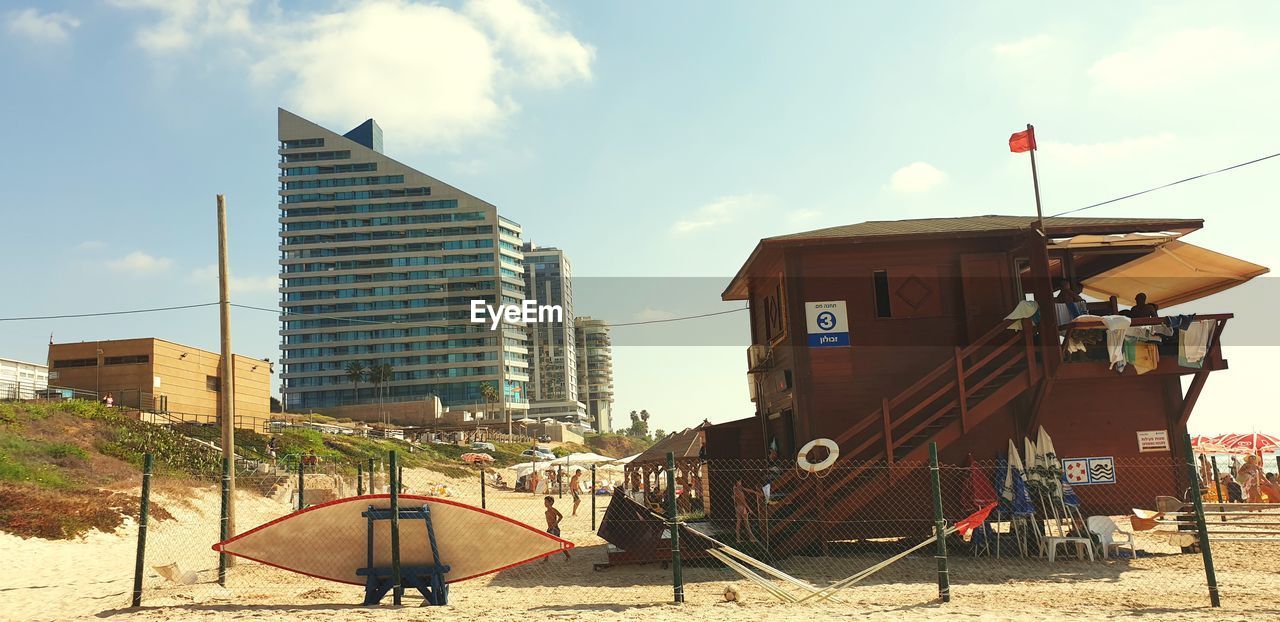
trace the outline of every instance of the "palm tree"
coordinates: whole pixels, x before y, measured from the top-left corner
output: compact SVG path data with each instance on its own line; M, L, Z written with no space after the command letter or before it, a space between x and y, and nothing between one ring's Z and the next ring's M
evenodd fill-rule
M353 393L353 403L358 403L358 385L367 378L368 371L362 362L358 361L349 361L344 368L344 373L354 386Z
M484 412L486 419L490 413L491 405L499 401L500 396L495 385L486 383L481 388L481 396L485 404ZM508 435L510 438L511 430L510 421L508 421Z
M370 382L374 384L378 395L379 405L379 415L384 424L384 431L389 422L386 418L383 406L384 400L385 384L393 379L393 369L389 364L383 363L373 365L369 370L368 377Z

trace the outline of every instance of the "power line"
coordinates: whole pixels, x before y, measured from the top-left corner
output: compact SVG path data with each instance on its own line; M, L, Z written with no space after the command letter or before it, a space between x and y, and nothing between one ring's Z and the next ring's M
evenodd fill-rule
M0 318L0 321L15 321L63 319L93 317L123 315L180 310L218 305L217 302L196 304L131 310L58 315L14 317Z
M407 325L418 326L433 326L444 327L456 325L456 323L436 324L422 321L402 320L392 320L384 321L353 318L333 318L328 315L311 313L290 311L286 310L283 314L287 317L295 316L324 318L355 323ZM685 316L631 322L615 323L605 323L609 328L673 322L716 316L748 310L748 307L741 307L736 309ZM268 312L278 314L280 310L236 303L231 303L232 307Z
M1280 152L1240 163L1217 170L1204 173L1162 185L1090 205L1050 215L1051 218L1079 212L1152 192L1187 182L1261 162L1273 158L1280 157Z
M621 323L606 323L610 328L671 322L702 318L739 312L748 310L748 306L728 310L688 316Z

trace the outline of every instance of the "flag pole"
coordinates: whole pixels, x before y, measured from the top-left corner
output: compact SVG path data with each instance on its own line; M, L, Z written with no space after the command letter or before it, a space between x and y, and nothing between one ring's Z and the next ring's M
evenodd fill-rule
M1036 150L1033 124L1027 123L1027 130L1032 138L1032 148L1029 150L1030 156L1037 213L1037 227L1043 235L1045 232L1039 187L1038 182L1038 176L1035 155Z

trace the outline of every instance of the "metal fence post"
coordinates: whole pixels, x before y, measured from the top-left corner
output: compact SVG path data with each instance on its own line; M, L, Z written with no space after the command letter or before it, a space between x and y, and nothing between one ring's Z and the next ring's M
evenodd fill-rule
M1220 607L1220 600L1207 527L1205 519L1203 502L1200 494L1194 461L1190 435L1186 434L1184 438L1184 447L1187 458L1187 467L1191 482L1192 500L1196 518L1196 526L1198 533L1199 546L1202 554L1208 588L1212 607ZM1218 503L1222 503L1221 498Z
M364 496L363 466L361 463L357 463L357 496Z
M677 504L675 490L675 460L673 452L667 452L667 499L671 547L673 580L673 596L675 604L685 602L680 549L680 523L678 519Z
M591 523L593 532L597 529L597 507L596 502L597 482L596 478L597 474L597 466L593 463L591 467L591 509L592 519Z
M368 471L369 483L368 490L370 494L376 494L375 483L375 478L374 459L369 457L368 462Z
M1212 471L1217 497L1217 501L1220 503L1225 503L1229 500L1223 496L1223 489L1218 468L1216 456L1211 457ZM1220 521L1226 522L1227 518L1226 516L1222 516Z
M303 456L299 456L297 491L297 498L298 502L297 506L297 510L301 511L304 507L304 476L305 464Z
M950 589L948 560L946 542L946 524L943 511L937 446L936 442L931 442L929 450L931 478L934 510L937 566L939 598L944 603L950 602L951 598Z
M482 509L487 509L486 500L486 486L485 469L482 463L481 465L480 472L480 481L481 503Z
M139 525L131 606L140 608L141 604L148 518L149 514L149 500L153 461L152 453L146 453L144 457L142 486L139 516Z
M403 592L401 582L399 516L399 478L397 452L391 449L389 456L390 502L391 524L390 530L391 546L392 579L393 601L394 605L401 605Z
M230 501L231 489L230 482L231 476L230 472L232 460L223 459L222 464L221 493L220 526L220 541L225 541L230 535ZM224 553L219 553L218 582L219 586L225 586L226 576L226 571L230 563L230 556Z

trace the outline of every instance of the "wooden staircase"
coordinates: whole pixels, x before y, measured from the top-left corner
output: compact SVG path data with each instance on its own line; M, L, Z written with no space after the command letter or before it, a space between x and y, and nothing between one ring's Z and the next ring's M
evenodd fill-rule
M865 505L887 493L894 479L890 468L896 462L924 462L930 441L942 447L959 439L971 428L975 427L1039 381L1043 372L1034 347L1034 326L1024 318L1019 331L1010 330L1011 323L1005 320L965 348L956 348L954 355L893 398L883 398L881 406L833 440L840 446L840 456L827 477L821 480L819 493L802 481L798 469L787 470L772 484L778 498L769 509L769 550L774 556L786 556L836 538L829 525L853 518Z

